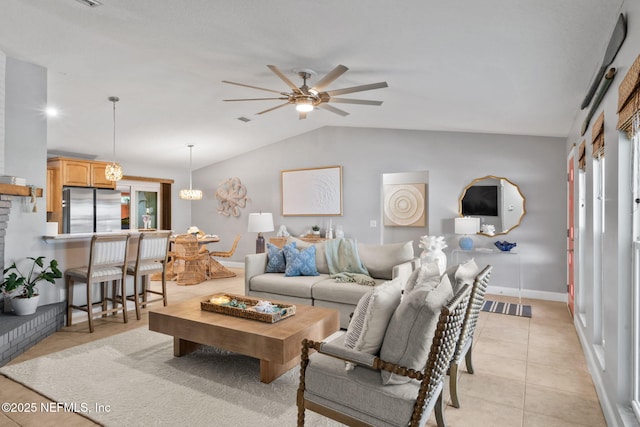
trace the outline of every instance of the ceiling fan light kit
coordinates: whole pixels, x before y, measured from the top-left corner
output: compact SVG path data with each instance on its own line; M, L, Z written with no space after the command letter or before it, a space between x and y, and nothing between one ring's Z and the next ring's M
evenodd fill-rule
M348 116L348 112L328 104L330 103L339 103L380 106L382 101L340 98L335 98L334 96L382 88L388 87L387 82L382 82L326 91L323 90L348 70L347 66L339 65L323 77L312 87L307 87L307 81L316 74L313 70L305 69L297 69L293 70L304 80L302 86L298 87L280 70L274 65L266 66L283 81L290 88L291 92L286 92L223 80L224 83L275 93L281 97L259 98L225 99L226 102L245 101L283 100L287 102L256 113L258 115L273 111L291 104L295 106L299 114L299 119L305 119L308 113L317 107L342 116Z

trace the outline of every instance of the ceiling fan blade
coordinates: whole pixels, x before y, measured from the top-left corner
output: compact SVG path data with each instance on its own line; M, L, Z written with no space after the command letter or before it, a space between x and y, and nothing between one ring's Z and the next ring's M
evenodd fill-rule
M223 101L229 102L230 101L253 101L272 100L288 100L288 98L286 97L278 97L274 98L255 98L235 99L224 99Z
M388 84L385 82L381 82L377 83L369 84L347 88L328 91L326 93L330 96L340 95L345 94L357 92L370 90L388 87Z
M280 94L286 94L279 91L273 90L259 87L245 84L239 83L223 80L222 82L225 83L239 86L251 88L266 91L275 93Z
M301 93L300 89L286 76L275 66L273 65L267 65L269 69L273 72L282 80L292 89L294 93Z
M337 108L325 103L322 103L317 106L318 107L342 116L346 116L350 114L349 113L343 110Z
M260 115L277 109L281 108L290 104L289 102L282 104L268 109L260 112L256 113L256 115Z
M339 65L336 67L315 84L311 89L315 90L319 92L347 71L349 69L343 65Z
M359 104L366 105L374 105L378 106L382 104L383 102L384 101L367 100L355 99L339 98L335 98L331 97L328 102L335 103Z
M307 113L305 112L299 112L299 120L306 119L307 117Z

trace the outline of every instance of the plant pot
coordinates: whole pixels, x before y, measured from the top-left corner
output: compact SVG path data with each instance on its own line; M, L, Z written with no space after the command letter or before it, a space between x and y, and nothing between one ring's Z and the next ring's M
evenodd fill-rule
M2 291L3 297L3 312L6 313L11 313L13 312L13 308L11 302L12 302L12 298L20 293L20 291L19 290L15 290L9 293Z
M12 299L11 304L16 315L30 315L35 313L38 306L39 295L35 295L31 298L15 297Z

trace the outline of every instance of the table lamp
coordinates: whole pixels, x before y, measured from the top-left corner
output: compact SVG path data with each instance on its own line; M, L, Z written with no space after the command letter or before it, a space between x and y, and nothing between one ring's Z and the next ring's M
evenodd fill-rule
M262 233L267 232L274 231L274 227L272 215L271 213L264 213L250 213L248 223L248 232L257 232L258 236L256 242L256 253L265 253L265 241Z
M469 235L475 234L479 231L480 219L478 218L464 217L462 218L455 218L455 234L460 234L465 236L460 238L459 243L460 248L464 250L469 250L473 249L473 239Z

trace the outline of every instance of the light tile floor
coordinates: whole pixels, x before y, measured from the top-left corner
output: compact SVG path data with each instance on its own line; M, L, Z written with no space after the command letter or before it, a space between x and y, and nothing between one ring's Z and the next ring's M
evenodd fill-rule
M532 305L533 315L531 319L499 314L481 313L476 331L473 354L475 374L469 375L463 366L459 384L460 409L447 405L445 417L450 427L480 426L513 427L606 426L596 393L584 359L572 321L565 304L536 300L522 300ZM145 325L149 322L144 309L142 319L137 321L133 311L129 312L129 324L123 324L120 316L96 319L95 332L90 335L87 323L83 322L63 329L30 349L10 363L17 363ZM179 286L169 281L169 303L220 292L244 294L244 278L242 269L232 269L238 274L235 278L211 280L195 286ZM71 413L0 413L0 426L88 426L96 424L81 416ZM5 402L48 402L46 398L23 386L0 375L0 401ZM515 302L515 299L488 295L488 299ZM432 415L428 425L435 426L435 419ZM448 384L445 391L448 397Z

